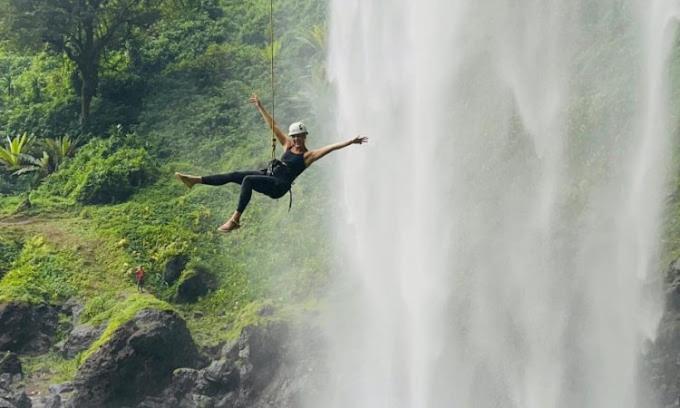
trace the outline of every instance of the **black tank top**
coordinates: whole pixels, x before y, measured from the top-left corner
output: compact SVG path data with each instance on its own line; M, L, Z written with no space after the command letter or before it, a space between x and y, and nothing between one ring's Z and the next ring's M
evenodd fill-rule
M287 149L282 155L281 160L287 167L289 171L289 181L292 183L306 168L304 161L304 154L297 154L293 153L291 149Z

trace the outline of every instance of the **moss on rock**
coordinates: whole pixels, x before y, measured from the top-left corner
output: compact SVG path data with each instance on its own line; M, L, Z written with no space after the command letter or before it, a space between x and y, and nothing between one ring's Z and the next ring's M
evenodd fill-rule
M117 329L127 322L134 318L137 313L143 310L150 309L165 311L174 311L173 306L150 295L140 294L133 294L115 306L103 312L108 321L107 326L102 334L83 354L80 358L81 363L86 361L92 354L109 341ZM103 317L100 315L94 319L98 320Z

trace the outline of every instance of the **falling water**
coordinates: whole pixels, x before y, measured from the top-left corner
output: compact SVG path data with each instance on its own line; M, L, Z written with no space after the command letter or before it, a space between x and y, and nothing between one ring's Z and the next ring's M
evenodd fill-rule
M660 219L670 165L671 133L667 109L667 61L674 36L677 2L665 0L331 0L329 73L337 91L337 130L347 137L358 134L371 138L368 147L354 147L338 162L340 199L336 215L339 258L337 286L326 320L328 326L330 379L322 401L310 401L311 406L375 408L470 408L635 407L639 357L644 339L652 337L659 315L660 293L649 298L646 283L658 270Z

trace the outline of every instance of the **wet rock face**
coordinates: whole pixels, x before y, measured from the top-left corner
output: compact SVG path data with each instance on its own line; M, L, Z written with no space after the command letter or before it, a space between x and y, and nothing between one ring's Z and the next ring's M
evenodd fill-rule
M144 396L158 393L171 380L173 370L180 367L195 367L202 361L184 321L176 313L156 310L145 310L138 313L134 318L117 329L108 342L92 355L88 359L81 367L74 382L76 392L70 405L81 408L133 406Z
M53 342L58 325L58 308L45 304L34 305L16 302L0 304L0 351L10 351L25 354L40 354L47 351Z
M644 376L650 379L656 398L660 398L660 407L680 407L680 356L680 259L672 263L667 270L665 283L666 297L666 307L658 328L657 337L648 352L643 361Z
M171 382L160 395L146 398L139 406L145 408L194 408L203 407L226 408L292 408L301 406L300 397L303 391L313 386L312 375L321 359L317 352L321 349L313 336L294 336L288 324L280 322L272 322L259 326L251 326L244 329L238 341L225 346L216 358L206 367L200 370L190 369L180 369L175 371Z

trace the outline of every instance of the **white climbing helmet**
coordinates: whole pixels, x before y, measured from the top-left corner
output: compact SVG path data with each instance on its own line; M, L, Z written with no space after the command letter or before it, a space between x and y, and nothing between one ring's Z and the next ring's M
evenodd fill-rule
M296 123L292 123L289 127L289 136L292 136L300 134L306 134L308 133L306 127L303 122L294 122Z

